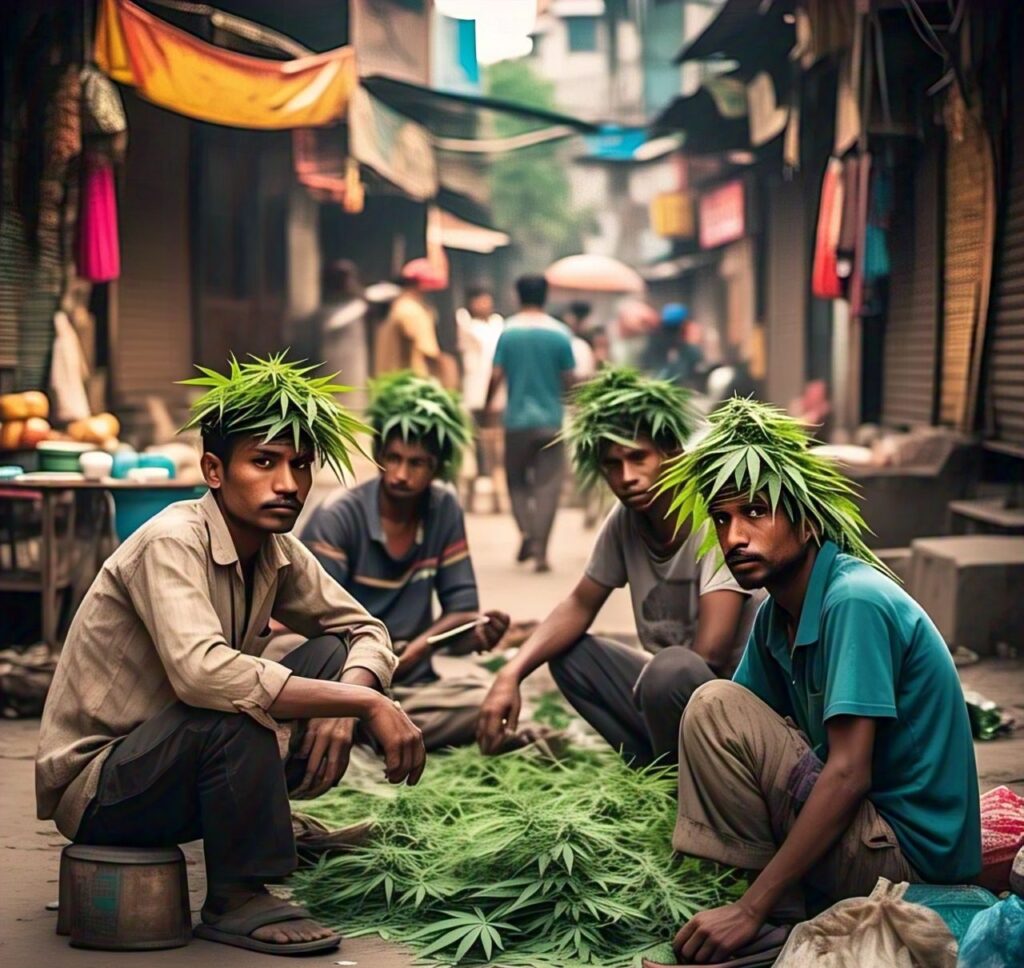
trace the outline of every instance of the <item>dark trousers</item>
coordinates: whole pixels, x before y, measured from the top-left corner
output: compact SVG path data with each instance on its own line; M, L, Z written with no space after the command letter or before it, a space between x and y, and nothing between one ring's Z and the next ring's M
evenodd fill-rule
M646 653L607 639L585 635L569 650L550 661L549 666L554 680L565 697L583 718L613 747L621 750L623 756L639 767L657 760L663 763L677 763L679 726L683 711L693 692L701 685L717 677L703 659L687 647L670 647L649 658Z
M548 542L559 500L565 469L564 446L561 442L553 443L559 429L540 428L527 430L505 430L505 465L507 484L514 517L521 534L530 542L534 556L539 560L546 558Z
M136 728L113 749L103 766L95 798L86 811L74 841L93 845L154 847L178 844L203 838L208 880L213 884L249 879L265 883L284 878L297 867L288 792L301 782L307 761L294 756L282 763L275 733L242 713L228 713L194 707L177 702ZM299 677L338 680L349 649L338 637L326 636L307 641L280 661Z

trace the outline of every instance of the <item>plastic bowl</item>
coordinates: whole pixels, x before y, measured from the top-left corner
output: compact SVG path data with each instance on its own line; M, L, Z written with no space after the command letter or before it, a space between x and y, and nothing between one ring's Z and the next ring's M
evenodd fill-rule
M119 540L124 541L136 530L157 514L173 503L185 500L194 500L203 496L207 489L205 485L200 485L190 490L178 488L119 488L113 491L116 512L115 519L115 527Z
M79 460L82 454L98 449L94 445L74 442L58 441L45 441L38 444L36 450L38 457L38 470L44 472L79 472L80 468Z

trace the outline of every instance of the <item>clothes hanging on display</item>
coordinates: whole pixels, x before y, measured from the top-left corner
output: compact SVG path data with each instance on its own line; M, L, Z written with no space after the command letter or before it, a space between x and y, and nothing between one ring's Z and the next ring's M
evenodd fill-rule
M117 82L136 87L140 94L159 106L202 121L252 129L285 129L331 124L344 118L357 83L354 50L347 47L285 61L264 59L219 48L165 22L127 0L102 0L96 34L95 60L103 71Z
M78 276L95 283L105 282L118 278L120 274L120 258L118 224L113 166L108 159L97 153L87 152L83 170L76 251L76 265Z
M842 283L837 270L837 252L841 227L844 198L842 175L842 161L832 156L827 164L822 183L812 271L812 295L826 299L840 298L843 294Z

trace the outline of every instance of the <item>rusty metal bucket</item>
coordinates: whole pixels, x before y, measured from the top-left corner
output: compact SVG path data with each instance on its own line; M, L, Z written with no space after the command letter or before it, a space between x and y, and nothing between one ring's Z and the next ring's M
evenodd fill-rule
M192 935L185 858L178 847L153 849L87 846L71 844L61 853L57 934L70 935L70 946L104 950L148 950L183 946L190 942Z

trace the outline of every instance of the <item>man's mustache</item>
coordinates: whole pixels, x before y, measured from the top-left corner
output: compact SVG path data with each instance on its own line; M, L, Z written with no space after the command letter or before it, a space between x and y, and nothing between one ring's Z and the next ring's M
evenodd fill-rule
M726 564L731 566L744 563L757 562L763 561L762 557L758 555L752 555L742 552L731 552L726 557Z

